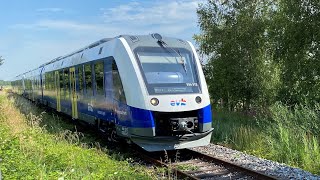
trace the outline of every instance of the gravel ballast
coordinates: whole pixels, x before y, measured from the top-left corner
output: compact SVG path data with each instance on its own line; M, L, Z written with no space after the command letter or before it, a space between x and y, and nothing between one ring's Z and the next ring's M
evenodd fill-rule
M204 146L200 147L192 148L191 149L222 159L226 161L232 162L237 165L250 169L281 179L301 179L316 180L320 180L320 176L314 175L311 173L301 169L288 166L288 165L260 158L250 155L244 153L239 151L230 149L219 145L209 144L208 146Z

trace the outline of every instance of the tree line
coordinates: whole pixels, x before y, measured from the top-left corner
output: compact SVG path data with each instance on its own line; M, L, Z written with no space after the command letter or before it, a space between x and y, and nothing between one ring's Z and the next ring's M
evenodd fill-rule
M9 85L10 85L10 82L6 81L0 80L0 86ZM1 55L0 57L0 67L4 62L4 57L3 59Z
M8 81L0 80L0 86L4 86L11 85L10 81Z
M0 67L4 62L4 58L3 60L2 56L0 56Z
M199 46L200 52L208 58L208 63L204 66L204 70L209 88L213 104L232 110L248 110L268 107L278 101L290 106L307 102L319 102L320 98L320 54L319 50L320 46L320 0L280 0L276 1L258 0L247 0L213 1L209 0L205 3L199 5L197 11L201 33L194 37Z

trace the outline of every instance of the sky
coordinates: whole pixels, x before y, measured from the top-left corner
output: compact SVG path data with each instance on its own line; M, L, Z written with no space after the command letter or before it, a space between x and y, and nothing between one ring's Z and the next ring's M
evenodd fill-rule
M158 33L164 36L175 37L190 41L194 44L193 35L200 33L196 11L199 3L203 3L203 0L95 0L86 1L72 0L65 1L61 0L29 0L27 1L14 0L0 2L0 56L6 60L0 68L0 79L9 80L17 75L35 68L42 64L55 58L72 52L100 39L105 38L114 37L123 34L131 34L142 35L154 33Z

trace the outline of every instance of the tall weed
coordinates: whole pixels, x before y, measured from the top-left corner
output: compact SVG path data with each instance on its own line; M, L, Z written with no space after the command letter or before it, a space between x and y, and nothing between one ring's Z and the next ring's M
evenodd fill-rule
M213 142L219 143L258 156L305 169L313 173L320 174L320 153L319 149L320 143L320 103L306 103L303 105L297 105L293 107L288 107L280 103L276 103L268 109L267 114L261 114L254 117L250 117L234 112L217 111L213 114L214 120L213 124L215 131L213 138Z

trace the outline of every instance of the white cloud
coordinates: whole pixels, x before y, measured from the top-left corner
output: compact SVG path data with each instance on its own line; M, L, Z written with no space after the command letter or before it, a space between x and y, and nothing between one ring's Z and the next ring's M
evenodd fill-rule
M190 0L185 0L171 1L165 0L167 1L156 1L152 3L142 3L135 1L128 4L122 5L112 8L106 9L102 9L104 12L103 16L106 23L115 24L123 24L128 27L140 28L140 27L145 29L152 26L153 27L164 28L165 25L170 29L175 29L180 32L188 28L194 28L197 24L197 19L196 10L200 1ZM174 32L175 35L178 32Z
M157 1L151 4L142 4L138 2L132 2L128 4L112 8L106 9L105 8L104 13L105 21L109 23L115 22L126 23L139 23L141 22L145 24L147 23L160 24L167 24L176 23L180 21L186 22L187 21L196 21L196 14L195 12L199 1L183 0L178 1Z
M111 8L101 8L103 22L90 24L67 20L55 20L49 19L39 20L33 23L12 25L11 28L18 29L33 29L40 30L44 29L49 30L55 30L70 31L83 34L102 33L106 34L112 37L121 34L147 34L155 32L170 36L177 36L181 38L187 38L187 40L192 40L193 33L197 33L197 17L196 10L199 3L203 2L203 0L199 1L193 0L180 0L174 1L164 0L162 1L157 1L141 3L137 1L130 2L130 3L121 5ZM39 9L39 11L60 11L60 8L45 8L43 9Z

